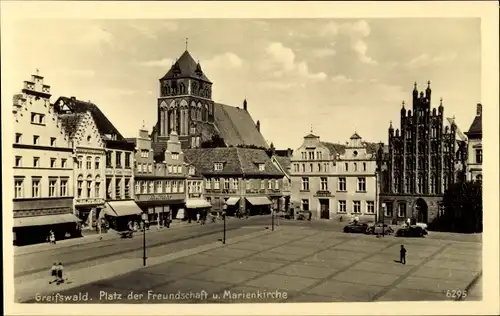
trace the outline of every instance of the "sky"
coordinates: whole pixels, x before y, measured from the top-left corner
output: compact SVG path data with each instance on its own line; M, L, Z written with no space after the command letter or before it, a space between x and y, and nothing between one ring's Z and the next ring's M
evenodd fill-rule
M389 121L398 129L402 100L410 110L413 85L416 80L419 90L424 90L430 79L432 91L432 106L437 107L442 96L447 118L455 116L458 127L463 131L467 131L474 117L477 103L481 103L481 39L480 20L471 18L369 18L361 19L167 19L158 20L32 19L12 22L10 37L1 42L13 50L9 62L14 70L9 76L13 89L9 93L19 93L23 80L29 80L38 68L46 83L51 86L53 103L59 96L71 96L96 103L125 137L136 137L143 122L150 131L156 120L156 100L159 94L159 80L186 48L186 37L190 54L200 62L204 72L213 83L213 98L216 102L242 107L243 99L247 99L249 112L255 121L260 120L263 137L277 148L299 148L304 136L312 131L324 141L345 143L355 131L367 141L387 141Z

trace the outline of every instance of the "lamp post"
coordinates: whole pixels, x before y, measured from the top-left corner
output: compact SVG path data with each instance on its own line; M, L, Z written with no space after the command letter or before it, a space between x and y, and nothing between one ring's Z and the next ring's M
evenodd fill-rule
M385 227L384 229L385 221L385 216L386 206L387 208L386 203L382 203L382 210L381 214L382 218L382 236L385 236Z
M272 208L272 231L274 231L274 218L275 212L274 208Z
M224 228L223 233L223 239L222 241L224 245L226 241L226 217L227 203L224 203L223 207L223 211L222 215L223 215Z
M148 214L144 213L142 213L141 218L142 216L143 228L143 266L146 266L146 259L147 261L146 252L146 221L148 217Z

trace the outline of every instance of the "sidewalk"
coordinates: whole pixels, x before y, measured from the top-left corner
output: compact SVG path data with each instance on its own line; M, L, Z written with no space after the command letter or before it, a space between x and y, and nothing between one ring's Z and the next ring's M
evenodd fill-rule
M70 246L88 244L103 241L120 239L121 238L116 231L112 230L107 233L100 234L91 232L86 233L82 231L83 237L61 240L54 244L45 243L23 246L14 246L14 255L22 255L34 253L49 250L65 248ZM162 232L169 229L174 229L197 225L195 221L190 224L187 222L175 220L170 224L170 228L164 227L158 230L155 226L151 226L149 230L146 231L147 234L159 232Z
M48 276L28 282L22 282L19 284L15 283L15 302L22 302L35 299L35 295L48 295L106 279L125 274L143 268L142 261L136 259L125 259L72 271L66 271L66 275L69 280L61 285L49 285L50 277ZM261 230L253 232L227 240L225 245L219 241L204 245L161 256L148 258L148 265L145 267L149 267L192 255L209 250L223 247L246 240L264 235L269 234L270 230Z

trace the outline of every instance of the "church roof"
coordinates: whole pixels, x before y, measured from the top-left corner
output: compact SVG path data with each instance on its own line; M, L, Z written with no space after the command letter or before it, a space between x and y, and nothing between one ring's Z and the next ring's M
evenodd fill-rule
M202 80L206 82L211 83L210 81L202 71L201 76L196 72L198 65L189 52L186 50L179 58L173 66L169 70L161 79L184 78L193 78ZM175 76L175 67L180 71L179 75Z
M240 108L218 103L214 103L214 107L215 125L220 135L225 141L228 146L248 145L252 145L260 147L268 148L268 145L261 133L257 130L256 125L249 113L245 110Z
M467 133L465 134L469 137L473 137L475 136L477 137L481 137L482 135L482 117L483 116L479 115L475 117Z

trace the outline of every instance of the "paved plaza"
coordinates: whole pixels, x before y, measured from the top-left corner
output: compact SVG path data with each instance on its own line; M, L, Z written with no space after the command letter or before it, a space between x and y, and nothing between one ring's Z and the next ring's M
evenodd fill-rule
M380 237L320 231L303 227L281 227L277 230L259 236L140 269L120 276L67 290L59 293L63 295L90 293L87 303L174 303L313 302L345 302L447 300L446 291L468 291L467 300L481 300L481 243L423 238L413 238ZM399 263L399 250L402 243L408 251L406 265Z

